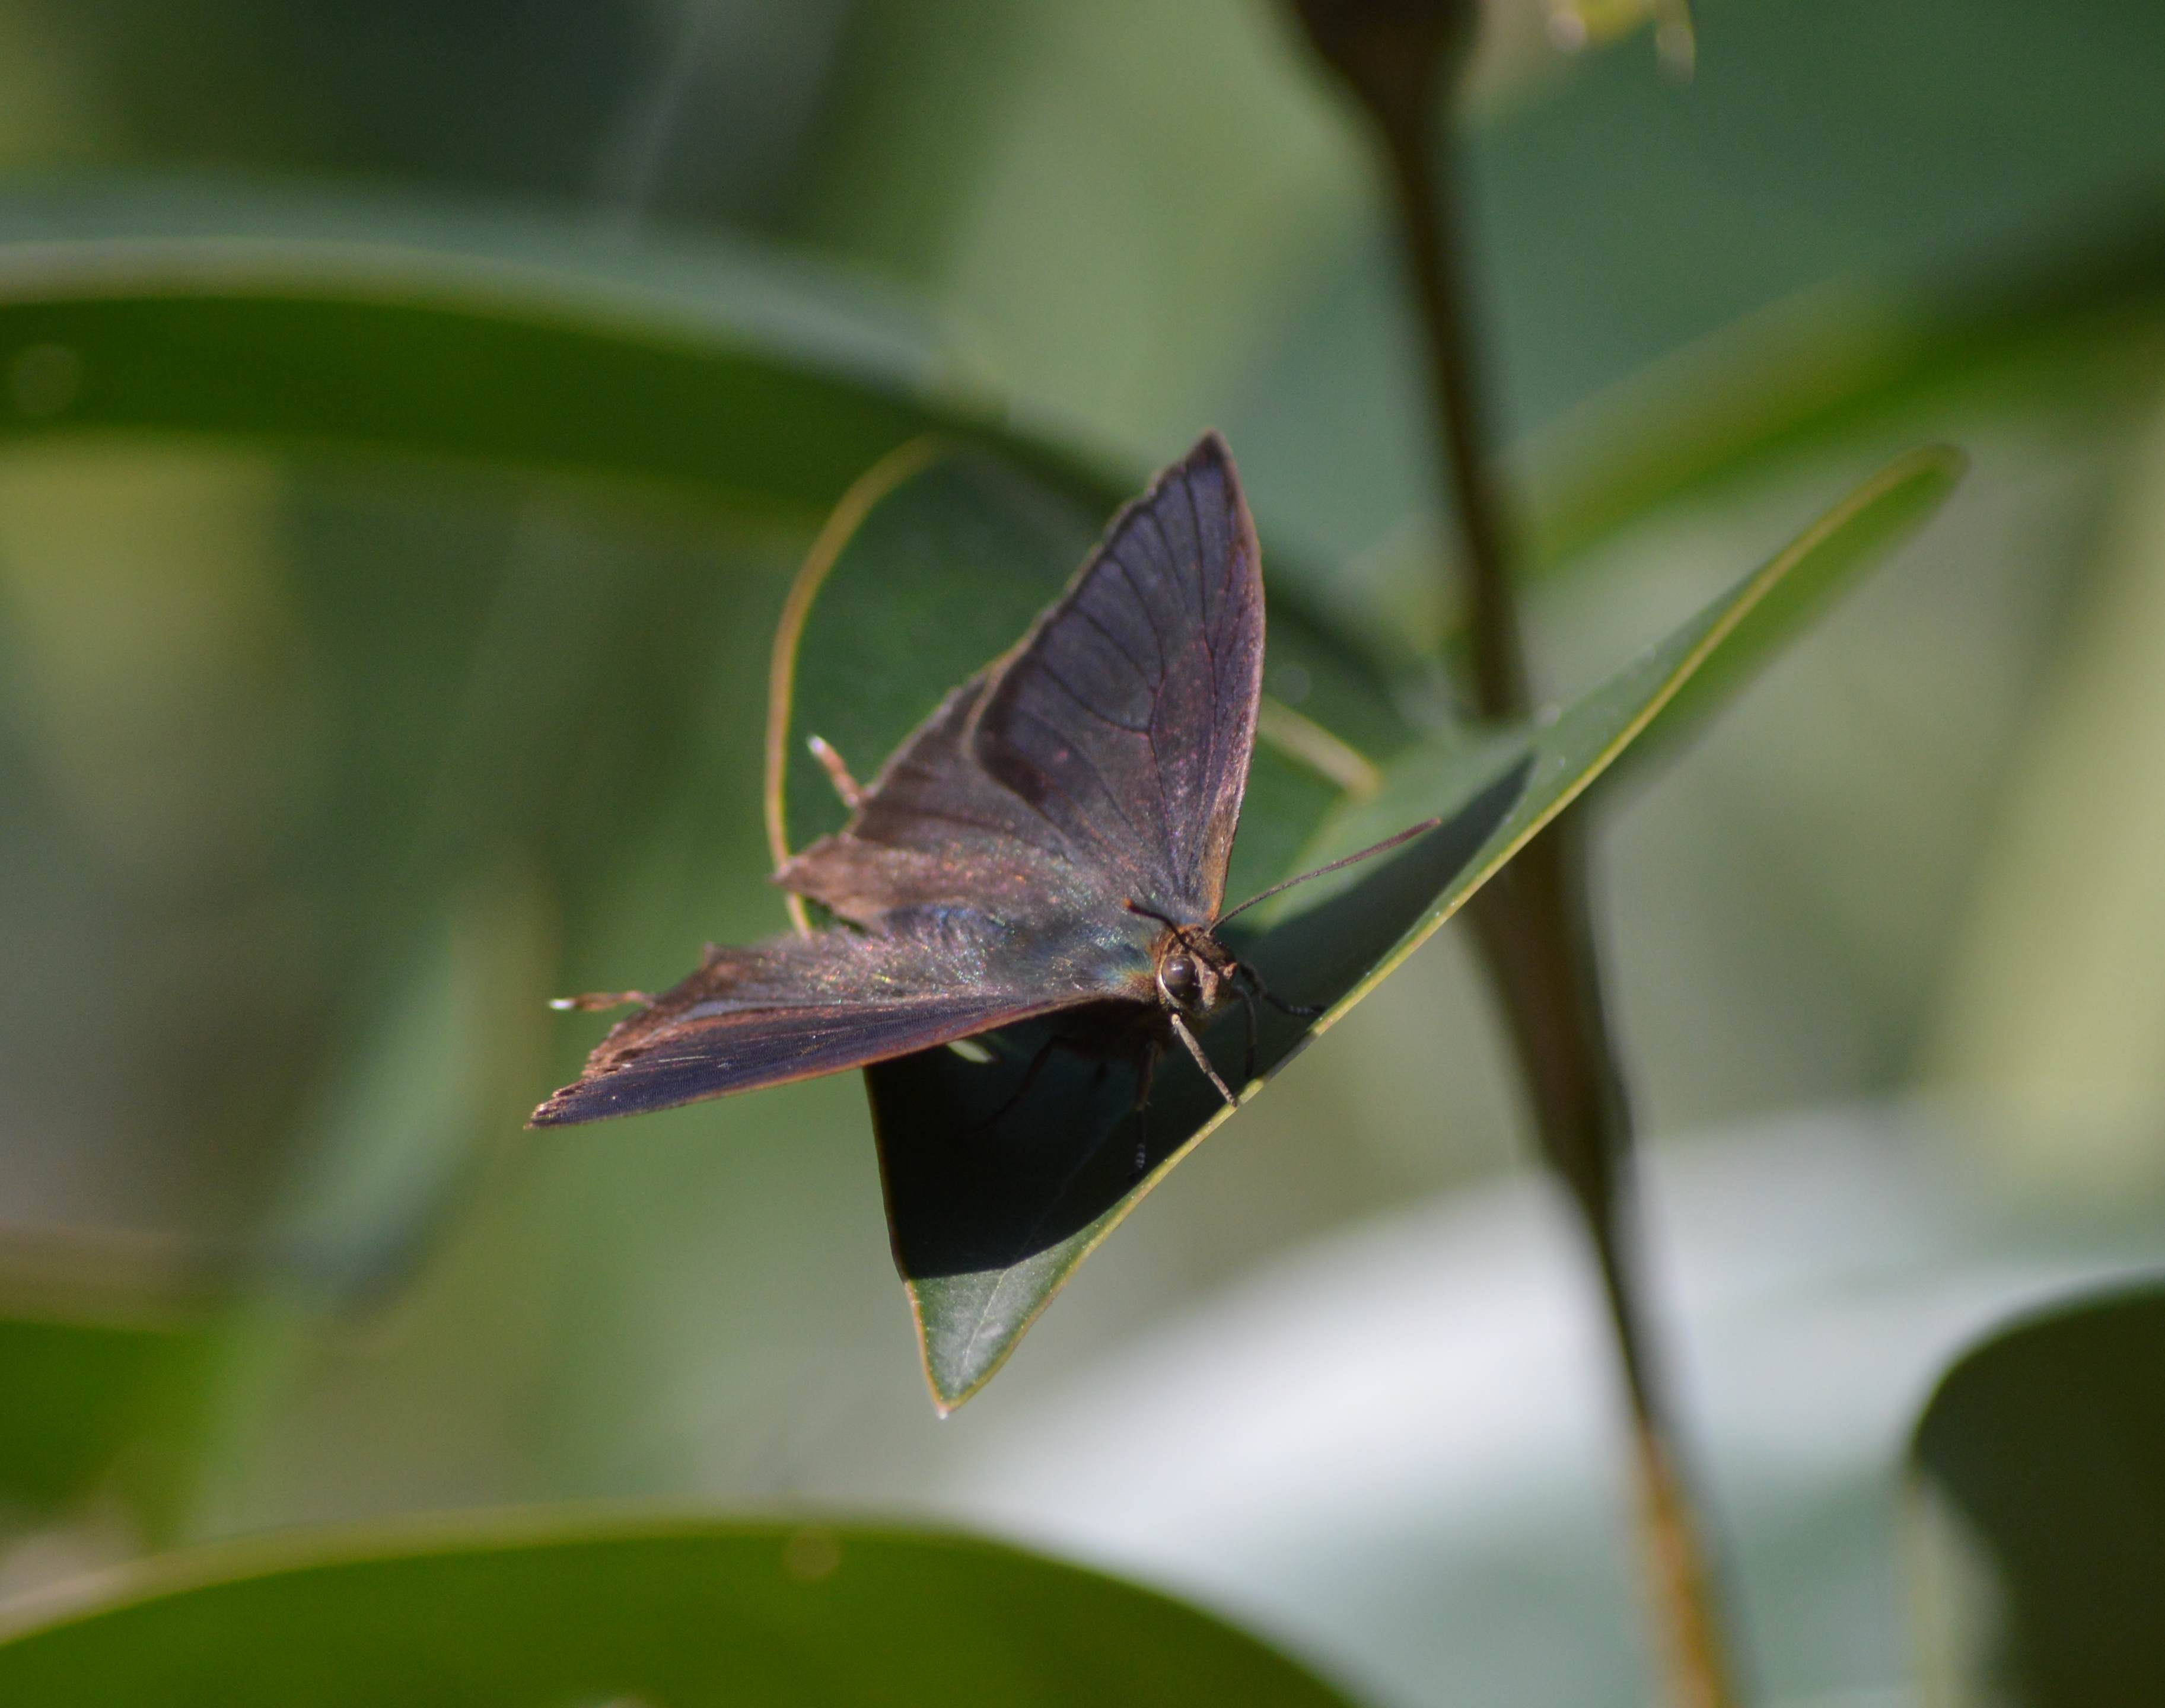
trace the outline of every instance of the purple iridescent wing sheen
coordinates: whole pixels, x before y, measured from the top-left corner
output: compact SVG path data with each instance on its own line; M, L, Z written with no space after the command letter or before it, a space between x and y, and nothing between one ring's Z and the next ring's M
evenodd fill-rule
M1263 607L1257 544L1229 453L1213 433L1119 514L1067 590L1013 651L953 692L882 769L845 831L821 839L782 866L777 880L875 930L892 910L978 907L1017 925L1101 915L1131 898L1183 921L1207 923L1219 910L1251 749L1263 654Z
M698 971L614 1027L593 1054L577 1080L557 1091L534 1113L533 1125L567 1124L652 1110L866 1065L1093 1000L1105 995L1104 956L1071 953L1032 987L1019 984L1012 961L976 919L924 921L924 928L878 937L842 929L712 952Z

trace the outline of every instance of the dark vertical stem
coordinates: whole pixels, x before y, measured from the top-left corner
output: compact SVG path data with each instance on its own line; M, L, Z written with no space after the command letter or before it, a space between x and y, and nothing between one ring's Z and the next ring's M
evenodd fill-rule
M1629 1178L1632 1136L1628 1102L1605 1012L1589 917L1583 836L1578 813L1567 812L1475 896L1468 909L1505 1011L1545 1153L1572 1196L1590 1234L1621 1364L1631 1416L1645 1555L1678 1701L1684 1708L1727 1708L1736 1700L1722 1638L1715 1579L1680 1468L1676 1434L1642 1316ZM1445 483L1462 531L1473 695L1478 712L1490 720L1526 716L1533 698L1509 574L1509 548L1504 509L1488 473L1482 386L1457 242L1456 186L1442 137L1430 135L1426 112L1379 115L1427 349Z
M1546 1157L1569 1190L1590 1236L1627 1392L1640 1507L1641 1553L1679 1708L1726 1708L1736 1700L1720 1616L1718 1588L1682 1467L1676 1426L1652 1352L1643 1308L1631 1189L1631 1124L1603 1006L1586 904L1584 844L1578 816L1567 812L1530 844L1469 903L1468 913L1500 996Z
M1435 407L1446 483L1466 547L1464 570L1476 707L1485 718L1524 717L1531 708L1530 688L1508 568L1509 556L1501 506L1483 465L1486 443L1480 423L1487 401L1471 343L1472 318L1454 242L1456 187L1451 172L1435 169L1440 146L1411 116L1384 125L1383 138L1413 286L1427 345L1430 397Z

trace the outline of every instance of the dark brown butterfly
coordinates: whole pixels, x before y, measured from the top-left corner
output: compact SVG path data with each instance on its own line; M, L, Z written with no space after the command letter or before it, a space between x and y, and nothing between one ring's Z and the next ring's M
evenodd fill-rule
M1008 1105L1019 1101L1055 1048L1134 1064L1140 1112L1160 1053L1177 1039L1229 1102L1235 1099L1198 1043L1196 1028L1237 1001L1246 1011L1252 1077L1256 999L1277 1001L1218 940L1225 884L1255 736L1264 649L1262 591L1256 536L1226 446L1212 433L1119 514L1067 588L1016 646L951 692L861 791L832 754L822 753L853 817L782 865L775 881L827 909L836 922L807 935L709 951L700 969L661 996L570 998L565 1006L643 1003L596 1048L581 1076L535 1112L535 1124L569 1123L644 1111L871 1064L1038 1017L1053 1017L1047 1038ZM1431 827L1423 823L1367 852L1377 852Z

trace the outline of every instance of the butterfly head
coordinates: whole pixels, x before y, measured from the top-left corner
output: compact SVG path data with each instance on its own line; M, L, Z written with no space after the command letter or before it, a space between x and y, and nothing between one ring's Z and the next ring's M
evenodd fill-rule
M1205 925L1185 924L1140 901L1130 900L1125 903L1127 912L1156 922L1162 928L1151 948L1156 994L1162 1005L1176 1014L1198 1020L1209 1015L1221 1001L1236 992L1234 979L1240 964Z
M1169 931L1156 949L1156 985L1160 1000L1167 1008L1198 1019L1210 1013L1230 992L1234 966L1233 957L1204 928L1192 927Z

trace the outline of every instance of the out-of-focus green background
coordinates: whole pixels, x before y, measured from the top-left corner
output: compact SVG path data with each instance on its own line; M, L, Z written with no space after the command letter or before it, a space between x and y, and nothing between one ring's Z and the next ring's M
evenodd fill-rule
M179 1537L478 1502L625 1494L898 1510L980 1523L1178 1585L1401 1702L1628 1702L1638 1677L1604 1355L1576 1245L1529 1164L1496 1029L1460 933L1447 930L1157 1193L1067 1293L997 1384L946 1423L927 1406L888 1251L860 1085L845 1077L618 1126L524 1134L526 1108L576 1066L594 1026L543 1013L547 994L672 979L703 943L779 929L756 807L767 636L818 512L724 513L638 486L291 444L135 434L25 437L0 447L0 1274L24 1322L173 1327L142 1384L208 1469L181 1477L134 1453L92 1496L10 1513L0 1592L138 1548L146 1510ZM1562 55L1527 0L1497 0L1464 133L1491 374L1526 529L1547 560L1529 596L1544 688L1578 689L1763 555L1894 449L1949 439L1975 469L1941 521L1609 822L1599 899L1667 1251L1661 1275L1764 1679L1787 1699L1877 1703L1909 1675L1890 1528L1899 1435L1944 1352L1999 1308L2068 1276L2165 1255L2165 886L2156 882L2165 791L2165 11L2148 1L1701 0L1697 80L1665 78L1644 35ZM261 234L499 255L693 297L756 248L810 268L952 388L1139 472L1215 424L1235 448L1267 540L1314 596L1399 646L1446 633L1413 342L1360 134L1272 8L1229 0L971 6L952 0L0 1L0 267L23 277L83 232ZM18 416L43 408L39 365L0 349ZM1632 459L1683 447L1711 472L1664 486ZM1658 492L1622 524L1586 493ZM56 1353L50 1396L105 1379Z

